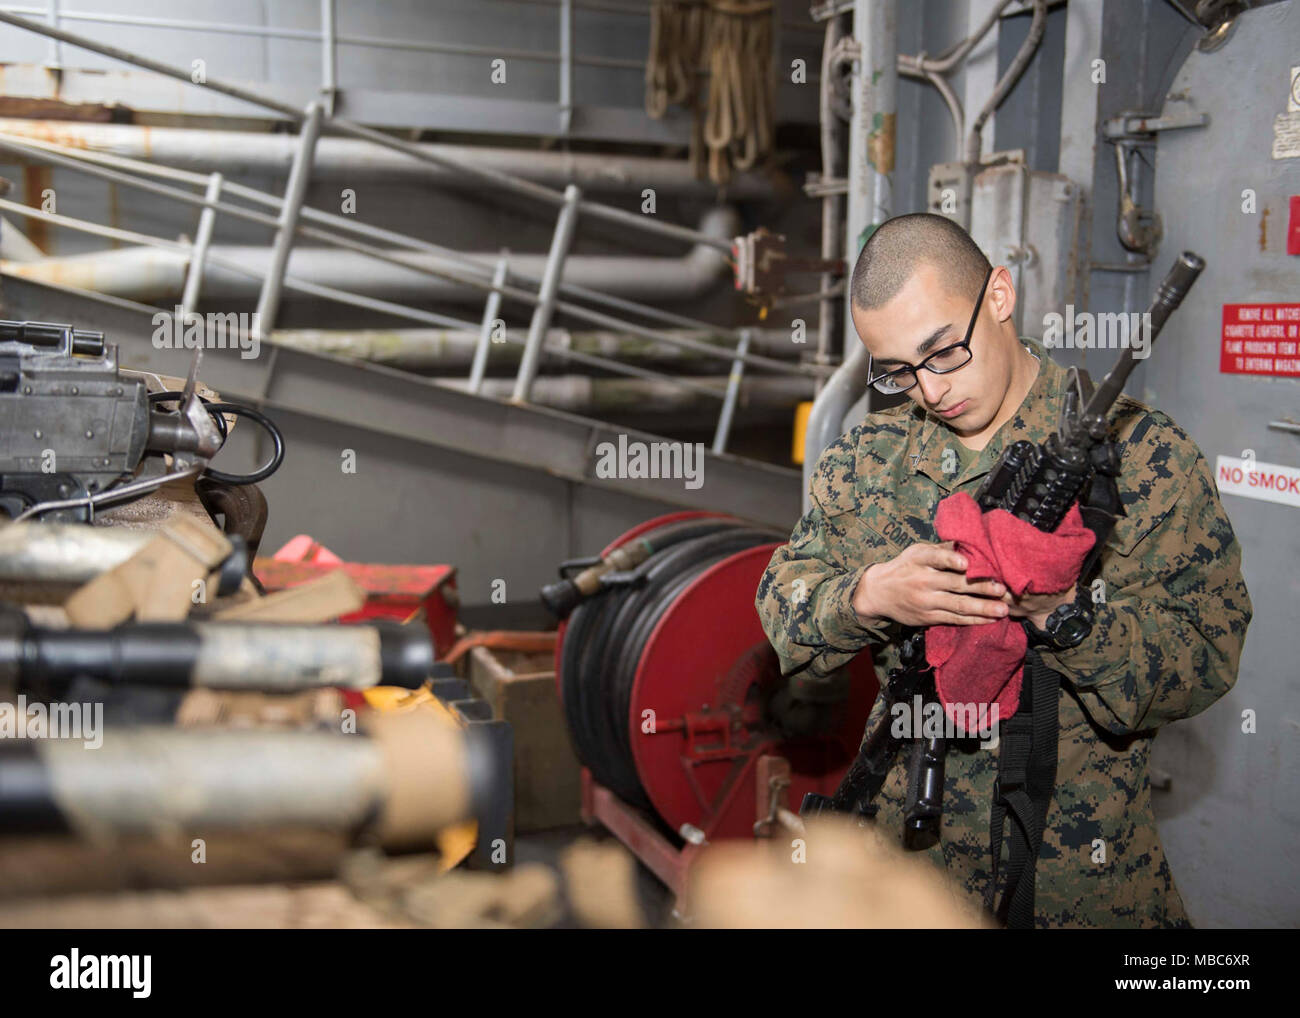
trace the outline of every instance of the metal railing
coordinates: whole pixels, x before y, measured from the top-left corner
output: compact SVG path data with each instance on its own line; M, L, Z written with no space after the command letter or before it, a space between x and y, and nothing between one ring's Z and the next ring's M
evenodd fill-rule
M751 330L726 328L561 281L578 217L584 215L731 252L728 240L584 199L574 184L561 192L496 170L467 166L364 126L327 114L322 103L309 103L304 111L244 88L216 80L193 82L188 71L48 25L37 24L0 10L0 21L274 111L300 124L299 142L282 199L215 174L206 175L86 150L69 150L41 141L0 136L0 148L201 208L194 242L186 243L96 224L0 198L0 208L22 216L116 240L171 250L189 259L182 308L189 312L198 302L207 265L262 280L257 320L264 339L271 336L283 288L423 323L476 330L479 336L468 384L471 391L481 391L489 344L497 336L523 347L511 402L528 403L543 352L617 374L663 381L721 401L712 447L717 454L725 451L746 366L814 378L829 375L832 366L787 362L749 352ZM559 207L552 244L540 279L510 271L507 253L490 263L437 244L306 206L303 201L317 141L322 129L360 138L428 163L475 177L492 186ZM454 281L485 292L484 318L477 323L287 276L291 247L298 235L318 240L412 271ZM714 357L730 359L732 367L725 388L543 343L552 317L558 311L576 319ZM212 254L209 243L218 211L275 230L270 271L265 274ZM576 302L573 298L661 323L709 330L735 341L732 350L644 326ZM526 335L495 327L502 298L520 301L534 308ZM435 264L415 264L373 244L373 240L429 255ZM202 188L202 194L156 181L154 176ZM229 202L227 195L273 210L266 212Z
M66 21L309 42L320 46L320 95L327 113L333 114L338 90L338 47L343 46L505 59L557 64L557 110L560 135L568 135L573 113L572 84L575 65L644 72L645 60L577 53L573 45L573 14L577 8L646 19L650 12L648 3L642 7L577 0L496 0L500 3L527 3L558 8L557 50L522 49L455 42L337 33L337 0L320 0L319 30L269 25L249 25L216 21L65 9L59 0L49 0L43 5L0 5L0 13L40 17L56 30ZM63 68L62 40L51 36L46 65L52 68ZM785 28L800 31L817 31L816 26L783 22Z
M65 22L82 22L156 29L166 29L311 42L320 46L321 81L319 90L327 111L332 114L338 87L338 47L342 45L453 55L476 56L558 64L561 99L560 116L561 133L567 133L568 120L564 110L564 93L574 65L643 71L644 61L576 54L571 47L572 12L574 0L557 0L560 16L558 51L549 51L363 35L337 33L336 0L320 0L320 26L317 30L268 25L248 25L226 22L64 9L58 0L49 0L41 6L2 5L0 13L44 17L48 25L57 29ZM62 41L52 37L46 63L50 67L63 67ZM632 15L643 13L626 7L615 12ZM611 12L609 4L600 9Z

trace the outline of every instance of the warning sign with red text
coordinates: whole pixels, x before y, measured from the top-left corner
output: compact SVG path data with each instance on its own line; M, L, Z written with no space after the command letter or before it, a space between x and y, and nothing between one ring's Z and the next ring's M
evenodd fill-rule
M1219 492L1300 507L1300 468L1218 455L1216 466L1216 480Z
M1223 308L1220 371L1224 373L1250 374L1283 377L1300 377L1300 303L1270 304L1225 304Z

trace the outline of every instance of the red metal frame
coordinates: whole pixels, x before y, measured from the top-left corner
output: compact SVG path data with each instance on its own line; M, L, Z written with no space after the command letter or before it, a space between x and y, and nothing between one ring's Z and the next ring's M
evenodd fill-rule
M857 749L878 686L868 652L851 662L851 694L833 729L818 738L784 742L762 722L757 702L739 702L746 676L734 674L740 662L754 660L757 676L765 675L763 655L771 651L753 605L759 580L777 544L768 544L735 554L705 570L686 587L662 616L648 640L634 680L628 723L635 766L656 813L671 830L682 831L687 823L699 831L705 843L679 846L649 819L582 770L582 813L586 822L603 824L676 894L679 913L689 914L688 889L690 867L705 844L724 838L755 838L757 822L769 816L772 778L787 781L778 805L795 811L806 792L832 793ZM724 514L683 511L647 521L611 542L602 555L665 523ZM556 644L557 687L566 625L561 623ZM642 732L643 711L654 710L654 732ZM773 836L770 824L758 836Z
M254 571L267 592L291 588L337 570L345 572L366 592L367 602L359 611L341 617L339 621L350 622L388 617L404 623L419 611L433 639L438 656L445 655L454 643L459 600L456 589L456 570L450 565L391 565L343 562L336 564L312 562L288 562L259 557L254 561Z
M705 846L688 844L679 849L662 834L637 810L622 801L611 791L598 783L584 766L581 771L581 816L588 825L599 823L612 833L675 894L678 916L689 917L688 883L691 865Z

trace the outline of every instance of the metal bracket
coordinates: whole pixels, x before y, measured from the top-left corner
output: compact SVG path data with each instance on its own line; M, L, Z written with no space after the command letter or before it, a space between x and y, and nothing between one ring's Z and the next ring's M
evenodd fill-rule
M1119 184L1119 204L1117 224L1117 235L1124 249L1153 257L1163 236L1163 225L1160 215L1153 210L1142 207L1137 200L1136 189L1130 181L1129 164L1131 157L1139 147L1155 145L1158 131L1207 126L1210 116L1205 113L1187 113L1164 116L1127 111L1104 122L1102 132L1105 139L1115 146L1117 172Z
M844 275L845 263L840 259L811 259L790 257L785 250L786 237L761 227L751 233L737 237L733 241L736 289L751 297L770 297L784 292L786 276L792 274L827 273Z
M1188 113L1163 116L1127 111L1105 121L1102 129L1104 137L1110 142L1129 141L1154 144L1156 132L1168 130L1207 126L1210 119L1208 113Z

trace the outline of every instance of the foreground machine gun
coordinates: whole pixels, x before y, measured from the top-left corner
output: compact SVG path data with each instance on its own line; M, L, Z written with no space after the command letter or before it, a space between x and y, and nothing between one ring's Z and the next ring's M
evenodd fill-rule
M1107 415L1139 360L1126 351L1095 393L1076 369L1072 368L1057 431L1039 445L1020 440L1007 447L975 497L982 510L1000 508L1046 532L1054 532L1076 500L1081 500L1082 519L1097 538L1080 574L1086 578L1099 557L1104 540L1123 510L1114 481L1119 472L1118 451L1109 436ZM893 706L919 695L934 699L934 674L926 659L924 630L909 630L900 649L901 667L892 670L882 691L885 713L867 738L834 795L805 794L800 813L805 816L830 811L870 819L878 811L874 801L905 740L893 734ZM909 770L904 843L912 849L927 849L939 839L947 742L937 738L918 741ZM1203 258L1185 251L1159 286L1148 311L1153 343L1171 313L1179 306L1205 265ZM1064 647L1078 642L1087 631L1083 605L1067 605L1050 624Z
M116 347L105 342L104 334L54 323L0 321L0 512L15 519L35 517L64 522L91 522L98 506L144 495L170 480L206 473L206 477L231 485L247 485L271 476L284 456L280 432L267 418L246 405L206 402L194 392L194 370L184 392L147 392L144 380L118 370ZM225 414L249 417L271 437L275 452L266 465L247 475L222 474L206 466L226 440ZM147 456L165 454L173 457L173 470L147 477L133 477ZM156 408L169 401L180 404L177 413Z

